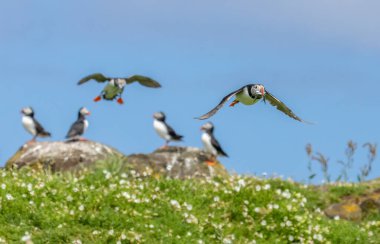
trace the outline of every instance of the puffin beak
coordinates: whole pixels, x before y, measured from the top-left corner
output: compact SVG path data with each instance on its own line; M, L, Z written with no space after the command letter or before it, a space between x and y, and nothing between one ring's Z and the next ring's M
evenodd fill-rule
M264 87L261 87L260 90L261 93L264 98L265 92L265 91Z

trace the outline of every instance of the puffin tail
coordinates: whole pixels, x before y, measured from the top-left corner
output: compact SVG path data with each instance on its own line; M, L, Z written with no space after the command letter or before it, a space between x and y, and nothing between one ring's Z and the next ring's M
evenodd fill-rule
M51 133L46 131L44 131L38 134L40 135L37 136L44 137L51 137Z
M182 135L176 135L173 139L177 141L182 141L183 137Z

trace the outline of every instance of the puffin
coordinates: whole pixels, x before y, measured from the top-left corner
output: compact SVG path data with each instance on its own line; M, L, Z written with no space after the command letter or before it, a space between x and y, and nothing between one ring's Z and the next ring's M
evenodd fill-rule
M248 84L235 91L232 92L223 98L217 106L207 113L195 119L204 120L209 118L215 114L222 108L225 103L233 97L236 97L230 105L232 107L239 103L246 105L251 105L255 104L263 99L264 102L269 101L270 104L288 116L298 121L306 123L310 123L303 120L299 117L288 107L284 103L274 96L261 84Z
M213 123L209 122L208 122L202 126L201 129L203 131L201 139L203 143L205 150L213 155L213 159L205 162L209 163L207 164L211 166L212 166L216 164L216 157L219 155L224 157L228 157L227 153L223 150L221 146L215 137L213 133L214 133L214 127Z
M176 133L173 128L169 126L166 122L166 115L162 112L155 112L153 116L154 119L153 126L158 135L165 140L165 145L161 148L165 148L168 147L169 142L172 141L182 141L183 136Z
M99 83L103 83L107 82L107 84L99 96L97 96L94 100L96 103L102 99L110 101L117 99L118 104L125 104L121 96L124 90L125 86L132 83L137 82L144 86L152 88L159 88L162 86L158 82L148 77L139 75L135 75L125 78L115 78L107 77L100 73L95 73L82 78L78 83L79 86L91 80L95 80Z
M26 130L28 132L33 136L32 140L29 142L35 142L37 137L50 137L52 133L47 132L42 126L34 117L35 113L32 107L26 107L21 110L22 116L22 122L23 126Z
M82 138L81 137L89 126L89 122L87 121L86 116L90 115L90 112L85 107L81 107L78 113L78 118L71 126L66 136L67 141L86 141L86 139Z

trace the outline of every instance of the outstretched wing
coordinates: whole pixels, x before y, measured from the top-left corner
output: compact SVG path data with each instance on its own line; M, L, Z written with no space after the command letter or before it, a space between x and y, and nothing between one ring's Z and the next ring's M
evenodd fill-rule
M142 85L148 87L154 88L158 88L162 86L156 81L148 77L139 75L134 75L130 77L125 79L127 84L130 84L134 82L138 82Z
M201 116L196 118L196 119L203 120L207 119L214 115L219 109L221 109L226 102L238 93L242 91L245 88L243 87L231 93L224 97L221 101L217 106L207 113Z
M92 74L85 77L81 79L78 83L78 85L80 85L93 79L97 81L98 82L104 82L110 80L110 78L105 77L103 74L99 73L94 73L96 74Z
M275 107L290 117L301 122L310 123L303 120L293 113L293 111L289 108L282 102L267 91L266 90L265 99L269 101L271 105Z

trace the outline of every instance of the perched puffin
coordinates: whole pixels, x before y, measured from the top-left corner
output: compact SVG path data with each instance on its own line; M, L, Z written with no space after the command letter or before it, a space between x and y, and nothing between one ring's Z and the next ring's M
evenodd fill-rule
M165 140L165 143L163 147L167 147L169 142L172 141L182 141L183 136L179 135L165 122L166 118L165 114L162 112L155 112L153 116L154 120L153 124L154 128L159 136Z
M224 97L218 105L213 109L207 113L197 118L197 119L204 120L209 118L215 114L219 109L221 109L224 104L233 97L235 96L235 100L230 104L231 107L235 106L239 102L245 105L252 105L256 103L261 100L265 101L269 101L270 104L276 107L276 108L290 117L301 122L310 123L303 120L293 113L291 109L289 108L282 102L267 91L263 85L259 84L249 84L231 93Z
M50 137L52 133L47 132L41 125L34 117L34 112L32 108L30 107L26 107L21 110L22 116L22 122L23 126L29 133L33 135L33 139L29 142L35 142L36 138L39 137Z
M86 118L86 116L90 115L90 112L84 107L83 107L79 110L78 115L78 119L72 125L69 131L66 136L66 137L68 140L69 141L76 141L78 140L85 141L85 139L80 137L84 134L84 133L87 128L88 128L89 124L89 123Z
M117 98L117 102L122 105L124 102L121 96L123 92L126 85L135 82L137 82L144 86L154 88L158 88L162 86L156 81L148 77L143 76L139 75L134 75L130 77L126 78L114 78L106 77L100 73L96 73L87 76L82 79L78 82L78 86L91 80L94 80L100 83L108 82L108 83L99 96L98 96L93 100L96 102L100 101L103 97L103 99L111 101Z
M209 122L200 127L203 132L202 137L201 137L205 150L213 155L214 155L214 157L212 161L208 161L206 162L210 165L214 165L216 162L216 158L218 155L226 157L228 157L228 156L224 151L214 136L213 131L214 133L214 125L210 122Z

